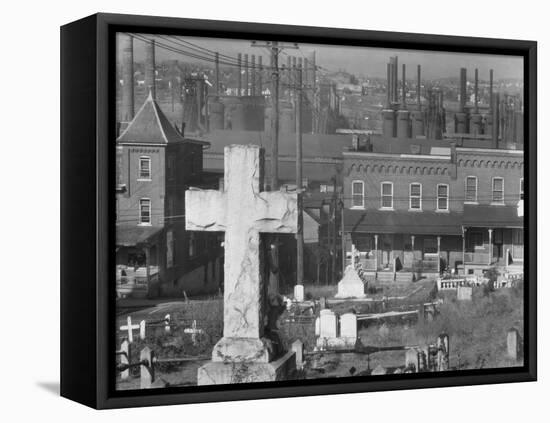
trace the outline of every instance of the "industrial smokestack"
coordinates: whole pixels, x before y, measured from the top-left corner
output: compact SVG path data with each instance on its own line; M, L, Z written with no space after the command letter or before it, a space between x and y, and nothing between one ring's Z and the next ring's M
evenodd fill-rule
M465 68L461 68L460 71L460 105L459 112L464 113L465 113L466 109L466 100L467 94L466 90L467 82L467 69Z
M263 77L262 73L263 71L262 56L259 56L258 59L258 87L259 95L262 95L263 91Z
M242 95L242 54L240 53L239 52L237 57L238 73L238 91L237 95L240 96Z
M466 68L460 68L459 89L459 109L455 116L455 133L468 133L468 117L466 111L466 101L467 93L466 89L467 79L467 72Z
M122 74L123 78L122 97L122 110L120 119L124 122L128 122L132 120L134 116L134 80L133 61L134 63L133 54L133 38L131 35L121 34L122 52Z
M421 110L421 65L418 65L417 68L417 104L418 110Z
M474 90L474 110L472 114L470 120L470 131L473 135L477 135L482 134L482 117L479 113L479 107L478 102L479 104L478 81L478 70L476 67L475 71Z
M153 99L156 100L156 72L155 59L155 40L151 40L146 44L145 61L145 85L147 89L151 94Z
M248 58L248 54L244 54L244 59L245 81L244 86L245 92L244 90L244 95L247 96L249 95L249 75Z
M500 121L499 110L500 98L499 93L495 93L497 94L493 95L491 106L492 114L492 123L491 132L492 148L498 148L499 128L499 119Z
M256 77L257 73L256 70L255 55L251 55L251 94L252 96L256 96Z
M475 72L475 77L474 96L474 113L479 113L478 105L479 101L478 84L478 70L476 67Z
M410 138L409 129L409 113L406 109L406 66L404 63L402 66L402 100L401 109L397 113L397 138Z
M406 103L406 66L404 63L402 66L402 109L404 110L407 108Z
M398 103L398 99L399 95L398 88L399 84L398 83L398 58L396 55L395 58L393 73L394 73L393 77L393 81L394 91L393 89L394 96L393 101L394 103Z
M391 108L392 93L391 89L392 79L392 64L388 62L387 67L387 95L386 108L389 109Z

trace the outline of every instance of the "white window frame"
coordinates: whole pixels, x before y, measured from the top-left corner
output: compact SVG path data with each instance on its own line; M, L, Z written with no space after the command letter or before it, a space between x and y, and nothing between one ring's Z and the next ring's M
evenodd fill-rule
M138 181L151 181L152 169L151 157L149 156L141 156L139 157L138 176ZM148 161L148 165L149 169L148 170L149 176L142 176L142 160Z
M504 178L502 177L494 177L492 178L491 187L491 205L503 205L505 204L504 199L505 187ZM499 201L495 201L495 192L494 185L496 180L501 180L502 182L502 199Z
M409 184L409 210L412 211L422 211L422 192L423 190L422 183L417 182L413 182ZM417 185L420 187L420 191L419 195L414 197L419 199L419 207L417 208L413 208L412 205L413 196L412 193L412 187L413 185Z
M364 181L362 180L353 180L351 184L351 200L352 198L351 207L353 209L364 209L365 205L365 192ZM354 191L354 186L357 182L361 184L361 193L359 194L355 194ZM358 196L361 195L361 205L356 205L355 202L355 196Z
M436 211L439 212L447 212L449 211L450 195L450 189L449 184L437 184L436 189ZM441 187L444 186L447 188L447 193L446 197L440 197L439 192L439 187ZM446 208L440 208L439 206L439 202L440 198L446 198Z
M394 186L393 182L389 181L382 181L380 185L380 209L383 210L393 210L394 208ZM389 184L391 187L391 193L389 196L391 199L391 206L384 206L384 199L385 195L383 193L383 188L385 184ZM386 197L388 196L387 194Z
M139 225L144 226L151 226L152 224L152 206L151 199L149 198L140 198L139 201ZM149 205L149 222L143 222L142 209L142 202L144 202L147 201Z
M520 178L519 191L519 201L523 200L524 198L524 178Z
M465 202L467 204L478 204L478 180L477 176L471 175L467 176L464 181ZM475 199L473 200L468 199L467 196L468 191L467 190L467 186L468 186L467 182L469 178L474 178L475 180Z

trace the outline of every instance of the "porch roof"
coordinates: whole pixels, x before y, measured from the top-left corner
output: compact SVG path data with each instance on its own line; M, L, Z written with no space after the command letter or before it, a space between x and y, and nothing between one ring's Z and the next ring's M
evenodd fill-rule
M156 226L147 226L127 225L116 227L116 246L122 246L126 247L135 246L149 242L151 238L158 234L163 228Z
M389 234L398 233L416 235L462 235L462 227L461 229L462 218L461 214L452 212L448 213L429 212L427 211L420 212L398 211L362 210L355 210L345 209L344 216L344 231L349 232L358 233Z
M463 223L465 227L503 228L523 228L523 217L518 217L517 206L502 206L480 205L464 205L464 216Z

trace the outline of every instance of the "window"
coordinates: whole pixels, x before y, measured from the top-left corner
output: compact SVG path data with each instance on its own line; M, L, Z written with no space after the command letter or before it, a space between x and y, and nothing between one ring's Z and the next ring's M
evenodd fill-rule
M519 199L522 200L524 199L524 180L522 177L520 180L520 188Z
M414 210L421 210L422 208L422 185L419 183L412 183L411 182L410 187L409 209Z
M499 177L495 177L492 181L492 200L493 204L504 204L504 182L503 178Z
M386 209L392 209L393 207L393 183L389 182L383 182L381 185L381 208Z
M353 181L352 184L352 207L355 208L363 208L364 206L364 182L362 181Z
M150 225L151 223L151 200L149 199L140 199L140 203L139 214L140 224Z
M449 203L448 205L449 197L449 186L444 184L438 184L437 187L437 210L440 211L447 211L448 209Z
M473 176L468 176L465 181L465 201L467 202L476 203L477 201L477 177Z
M146 180L150 180L151 178L151 158L147 156L141 156L139 160L139 179Z

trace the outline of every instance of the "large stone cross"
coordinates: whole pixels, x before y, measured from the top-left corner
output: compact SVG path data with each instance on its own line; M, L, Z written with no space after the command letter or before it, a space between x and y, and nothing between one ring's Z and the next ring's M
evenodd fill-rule
M224 322L223 337L215 346L212 355L213 361L246 361L269 362L272 357L269 343L263 339L264 290L260 262L260 233L297 233L297 195L279 191L261 192L261 186L263 179L263 161L260 147L253 145L231 145L224 149L224 191L191 189L186 191L186 229L196 231L225 231L224 298Z

